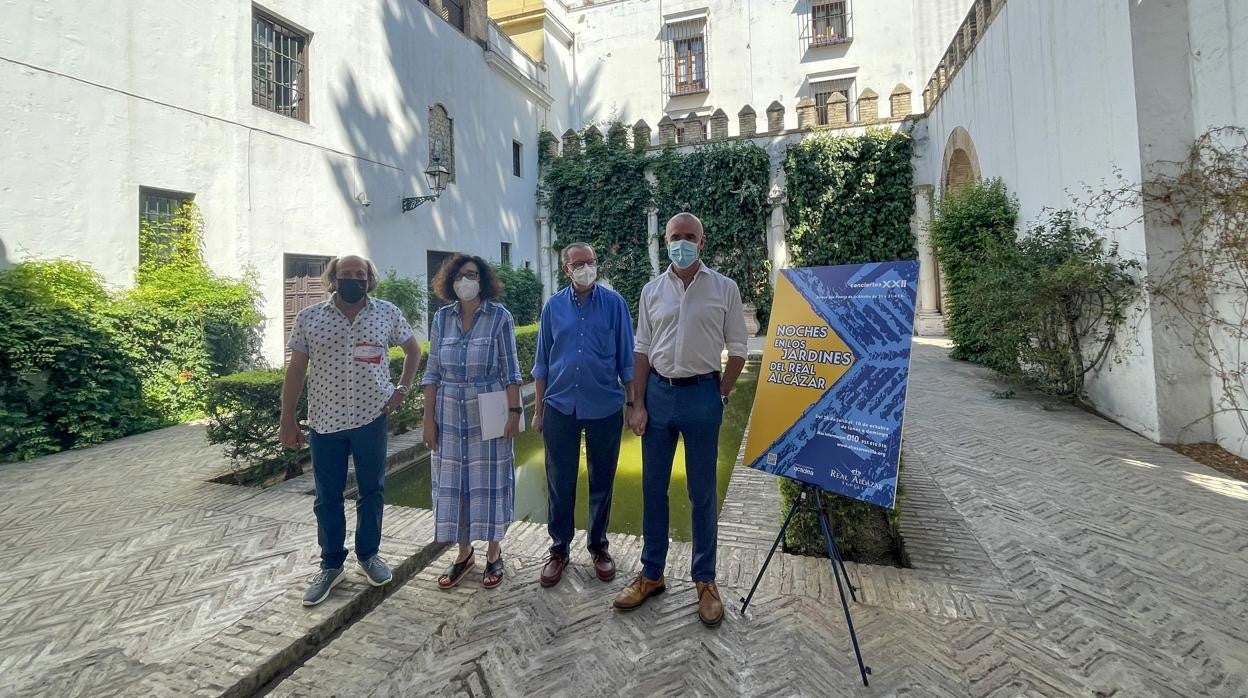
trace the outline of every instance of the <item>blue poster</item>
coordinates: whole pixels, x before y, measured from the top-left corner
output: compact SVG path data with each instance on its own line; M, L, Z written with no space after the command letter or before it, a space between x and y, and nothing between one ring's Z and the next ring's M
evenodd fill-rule
M769 328L744 458L750 467L802 481L859 500L890 508L895 504L903 419L916 301L918 261L786 269L778 273Z

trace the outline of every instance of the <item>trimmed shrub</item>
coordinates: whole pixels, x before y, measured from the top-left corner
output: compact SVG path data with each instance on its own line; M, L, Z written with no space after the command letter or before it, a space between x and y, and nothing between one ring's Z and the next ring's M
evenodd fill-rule
M933 243L944 274L948 296L948 306L945 310L947 330L955 345L952 356L1008 373L1017 371L1017 354L1015 349L1020 339L1010 326L1010 316L1018 306L1001 305L999 300L982 297L983 274L1000 272L999 266L989 270L989 256L992 251L1011 250L1015 245L1018 204L1001 179L970 183L956 191L946 193L937 201L930 227Z
M210 381L207 396L207 411L209 418L207 436L210 443L227 445L225 451L234 466L235 484L249 484L263 481L284 470L287 479L303 474L301 463L308 455L307 449L294 450L284 448L279 441L282 387L284 372L280 370L256 370L226 376ZM300 419L306 416L306 397L301 397L298 413Z

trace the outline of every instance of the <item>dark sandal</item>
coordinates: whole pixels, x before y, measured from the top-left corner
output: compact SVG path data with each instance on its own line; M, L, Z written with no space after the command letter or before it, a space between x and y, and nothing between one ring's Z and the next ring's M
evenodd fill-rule
M444 575L440 576L437 581L438 587L442 589L450 589L458 585L466 574L473 568L474 564L475 553L468 556L465 560L453 564Z
M502 583L504 574L504 565L501 553L499 558L492 562L488 562L483 572L482 587L490 589L497 587ZM492 582L488 581L492 578L496 581Z

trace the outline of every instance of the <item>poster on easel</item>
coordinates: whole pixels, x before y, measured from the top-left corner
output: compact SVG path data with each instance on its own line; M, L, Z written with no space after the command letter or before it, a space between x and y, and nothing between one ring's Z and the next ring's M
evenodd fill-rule
M778 272L767 337L745 452L745 463L755 469L805 482L825 490L891 509L896 500L903 420L916 304L918 261L904 261L836 266L786 269Z

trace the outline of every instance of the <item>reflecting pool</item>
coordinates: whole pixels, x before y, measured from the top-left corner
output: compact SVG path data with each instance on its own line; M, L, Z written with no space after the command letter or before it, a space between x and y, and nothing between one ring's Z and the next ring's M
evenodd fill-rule
M544 523L547 518L547 490L544 466L544 450L541 434L526 431L515 440L516 464L515 519ZM610 527L612 532L640 535L642 531L641 439L625 428L614 488ZM748 364L745 369L727 406L719 442L718 475L718 504L722 504L748 421L757 382L757 364ZM424 461L408 469L392 475L386 480L385 503L431 509L431 487L429 463ZM669 491L671 534L675 540L691 540L690 511L682 446L678 447ZM587 528L588 481L585 451L582 443L575 519L577 528Z

